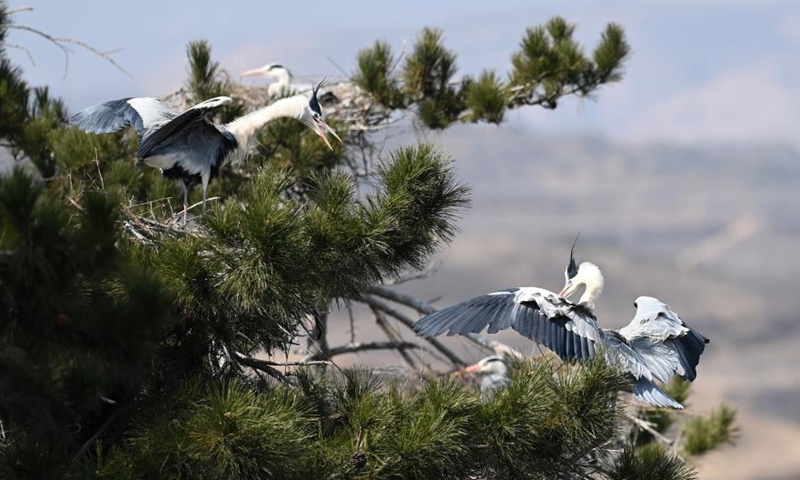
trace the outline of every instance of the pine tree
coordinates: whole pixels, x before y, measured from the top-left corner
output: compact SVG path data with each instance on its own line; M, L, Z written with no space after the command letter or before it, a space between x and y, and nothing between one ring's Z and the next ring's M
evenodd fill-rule
M692 469L684 460L643 437L620 439L620 427L627 421L618 392L628 386L625 377L599 359L584 365L560 365L542 358L515 362L511 387L485 402L471 386L448 377L393 383L367 370L307 367L294 370L254 356L258 353L286 350L299 340L306 318L315 318L324 334L325 313L333 306L361 300L382 314L403 320L404 315L385 302L399 297L374 285L425 267L429 255L455 235L457 215L469 204L469 189L455 178L450 157L429 143L402 147L359 169L352 150L368 141L364 130L350 129L346 113L329 120L344 134L345 144L331 152L290 119L270 125L261 135L261 147L244 166L226 169L212 187L213 207L186 228L174 221L173 205L180 205L179 188L151 168L135 166L136 140L130 132L95 137L66 126L67 109L44 88L30 88L2 50L13 19L0 0L0 141L18 161L30 161L38 174L16 167L0 183L0 478L214 478L352 479L363 478L642 478L693 479ZM371 101L358 115L377 125L402 111L431 128L445 128L455 122L502 122L505 110L530 106L554 108L565 95L589 96L605 84L620 80L628 48L621 27L610 24L590 57L573 39L574 26L559 18L526 31L507 81L493 71L455 81L457 55L445 47L443 31L424 29L408 57L399 60L384 41L359 53L354 82ZM183 103L236 92L213 59L211 46L203 41L188 45L189 69ZM729 440L735 431L733 411L725 407L686 426L685 454L699 454ZM655 432L665 432L676 419L662 412L646 412ZM220 114L224 121L254 106L239 100ZM316 358L331 359L335 352L318 337ZM374 348L412 349L418 344L391 340ZM610 445L625 447L620 455L604 460ZM369 188L359 188L368 172Z

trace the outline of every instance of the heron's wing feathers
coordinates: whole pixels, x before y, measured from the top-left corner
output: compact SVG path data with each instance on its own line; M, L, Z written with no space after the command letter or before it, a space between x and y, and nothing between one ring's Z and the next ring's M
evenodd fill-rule
M599 338L599 333L593 316L551 292L533 287L508 289L477 297L434 313L423 318L414 327L416 332L423 337L437 336L446 332L448 335L478 333L488 327L488 333L492 334L505 329L512 328L521 334L547 347L564 359L587 358L594 356Z
M684 407L654 383L646 378L639 378L633 385L633 394L636 399L642 402L661 407L667 407L677 409L683 409Z
M165 140L175 135L182 130L190 126L195 122L203 118L213 111L225 105L232 103L231 97L222 96L210 99L194 106L174 117L151 134L144 138L140 146L139 154L140 158L145 158Z
M162 123L170 120L175 117L176 113L160 100L153 98L141 97L139 98L128 98L106 102L77 112L70 119L70 123L89 133L99 134L116 132L127 126L132 126L142 139L147 131Z
M636 302L638 311L629 325L619 330L619 334L623 336L642 359L656 378L666 383L676 374L689 381L696 379L696 366L709 340L683 322L667 305L652 297L639 297Z

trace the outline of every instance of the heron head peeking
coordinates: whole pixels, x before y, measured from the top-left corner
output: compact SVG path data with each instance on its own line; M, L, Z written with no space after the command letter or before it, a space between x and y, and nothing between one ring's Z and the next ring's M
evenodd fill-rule
M279 79L279 80L285 77L287 81L292 78L292 74L287 68L280 64L272 63L261 67L245 71L240 74L243 77L258 76Z
M484 358L477 363L463 369L458 372L462 374L466 373L485 374L496 374L505 376L508 372L508 368L503 358L499 356L493 355Z
M577 292L580 287L584 287L585 290L578 303L588 306L590 309L594 309L594 302L602 291L604 284L604 278L599 268L591 262L584 262L578 265L574 258L574 251L577 241L577 237L571 249L569 262L565 270L565 285L558 295L565 298L568 298Z
M315 131L323 140L329 149L333 149L326 135L329 133L341 143L343 143L341 139L331 127L325 122L321 106L317 98L317 94L324 81L323 79L312 91L312 94L301 114L299 120L308 127Z

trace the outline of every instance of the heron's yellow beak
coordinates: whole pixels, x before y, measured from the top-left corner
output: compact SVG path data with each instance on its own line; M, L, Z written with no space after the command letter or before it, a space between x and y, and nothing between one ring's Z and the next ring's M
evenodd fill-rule
M474 364L474 365L469 366L457 371L456 373L460 375L471 373L477 373L482 371L482 365L478 364Z
M265 70L264 67L260 67L262 68L258 68L245 71L240 74L241 77L256 76L260 76L265 74Z
M333 129L329 126L323 121L317 121L315 124L316 133L320 136L325 143L332 152L333 148L329 141L327 137L328 132L342 144L343 142Z

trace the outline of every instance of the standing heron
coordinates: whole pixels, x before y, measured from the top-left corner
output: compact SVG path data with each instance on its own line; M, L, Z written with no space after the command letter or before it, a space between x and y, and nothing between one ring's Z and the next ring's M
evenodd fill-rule
M664 303L653 297L641 296L635 300L636 315L627 326L618 330L599 328L594 313L595 302L602 290L604 281L601 271L596 265L586 262L576 265L573 245L565 275L565 286L558 294L538 287L524 287L510 288L474 298L428 315L416 323L414 329L420 336L429 337L447 333L448 335L478 333L488 326L488 334L512 328L522 335L547 347L564 360L593 358L598 351L603 351L607 360L633 377L633 394L637 400L657 406L683 409L682 405L668 395L654 382L668 383L675 373L690 382L696 378L699 359L709 340L687 325ZM576 304L569 300L581 287L585 290Z
M491 398L496 391L506 388L510 383L508 376L508 367L505 361L502 357L496 355L492 355L482 359L477 363L460 370L455 373L462 374L476 374L481 376L480 390L482 398L487 399Z
M268 123L279 118L294 118L313 130L332 149L327 137L328 132L341 142L334 130L325 121L316 95L320 85L312 90L310 99L302 94L282 99L223 125L216 123L209 117L219 108L232 102L230 97L221 96L207 100L180 113L173 110L160 100L146 97L124 99L111 101L82 110L73 115L69 122L89 133L98 134L116 132L127 126L132 126L139 135L138 160L152 167L161 169L166 178L180 180L184 188L184 224L188 214L188 187L195 183L201 183L203 192L203 208L206 208L207 190L210 180L217 175L221 166L242 161L252 143L258 130Z

